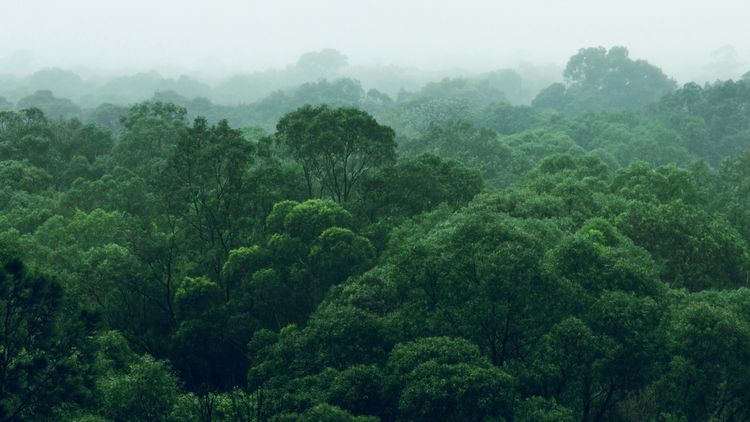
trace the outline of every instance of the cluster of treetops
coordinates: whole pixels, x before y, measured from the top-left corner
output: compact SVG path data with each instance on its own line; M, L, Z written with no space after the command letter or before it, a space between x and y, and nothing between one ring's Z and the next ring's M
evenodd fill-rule
M62 100L49 96L40 106L0 112L0 421L563 421L742 421L750 414L750 79L679 87L656 67L618 47L582 49L570 59L562 82L542 90L530 106L512 106L485 81L455 79L439 81L395 100L347 80L312 82L246 106L219 107L202 100L149 101L126 107L107 105L92 111L85 120L47 116ZM218 117L222 112L254 123L238 128Z
M0 59L0 68L13 69L26 76L0 73L0 109L16 106L20 109L48 102L48 117L77 117L85 120L90 119L91 112L103 103L118 104L131 104L159 97L184 102L198 97L204 102L226 105L245 105L244 109L231 113L231 108L216 111L217 118L226 118L235 126L264 123L271 130L280 116L273 119L256 115L247 115L260 108L267 108L272 101L267 100L265 105L253 108L247 105L274 96L277 100L292 95L306 83L323 79L331 81L342 78L348 78L391 97L407 96L428 83L448 77L459 77L486 84L495 91L495 99L502 98L513 104L529 104L538 92L560 78L561 69L553 65L543 66L527 64L480 73L463 70L434 71L388 65L351 66L347 57L332 48L319 51L305 53L294 63L280 69L269 69L252 73L239 73L219 77L182 75L178 77L164 76L155 71L116 76L69 70L54 67L43 68L29 74L29 65L12 64L14 60ZM52 107L51 93L38 91L52 91L57 100L69 99L73 101L59 101Z

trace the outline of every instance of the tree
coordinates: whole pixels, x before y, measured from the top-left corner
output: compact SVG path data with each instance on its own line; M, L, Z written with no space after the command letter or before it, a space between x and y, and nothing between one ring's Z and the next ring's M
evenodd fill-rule
M58 68L44 68L29 76L28 81L31 88L38 89L42 89L51 90L66 97L76 97L82 95L84 87L84 83L81 77L72 71Z
M501 370L495 367L479 368L464 364L450 365L443 365L430 361L419 366L407 376L408 383L402 392L399 407L401 413L407 420L420 421L442 420L447 421L484 421L490 419L500 419L505 415L512 414L512 378Z
M0 421L37 420L50 416L56 407L70 400L82 400L85 396L84 381L89 374L85 374L86 348L83 344L83 336L87 334L81 331L76 320L68 318L65 312L63 290L55 280L30 272L19 259L5 253L0 248L0 340Z
M187 110L174 104L158 103L141 103L131 107L127 115L121 119L124 129L112 152L113 162L136 173L150 183L154 183L158 179L165 162L175 147L179 139L183 137L187 129L186 118Z
M31 165L26 161L10 160L0 161L0 174L1 186L9 188L15 191L24 191L34 193L42 191L48 188L52 185L53 180L52 176L41 168Z
M120 105L114 105L110 103L103 103L93 109L87 112L84 119L87 123L91 123L97 126L110 131L114 135L119 135L122 131L124 127L122 123L122 118L128 114L128 108Z
M580 49L568 62L563 74L565 84L554 84L542 91L531 104L539 108L550 108L568 114L578 114L605 109L638 109L658 100L664 95L674 90L677 84L656 67L643 60L631 60L627 48L615 46L608 50L603 47Z
M245 312L249 312L265 327L280 328L292 322L302 323L322 300L332 285L344 282L348 277L359 274L369 269L374 262L374 251L370 241L350 230L353 216L338 203L328 200L309 200L300 204L293 201L283 201L276 204L267 219L268 237L263 245L235 249L231 251L223 273L227 285L236 286L237 296L232 297L233 303Z
M167 160L162 179L163 197L170 211L177 217L183 219L191 239L196 242L196 249L211 270L213 276L218 277L229 251L239 245L238 240L250 225L245 219L249 199L245 194L246 189L244 175L254 158L254 145L246 141L240 130L230 128L227 121L223 120L214 126L209 126L205 118L196 118L192 127L178 140L174 150Z
M359 187L356 208L368 222L373 223L388 217L410 217L432 209L443 203L449 204L452 208L457 209L467 204L481 190L483 181L478 171L469 168L456 161L446 159L427 153L413 159L401 160L396 165L371 173L364 179Z
M29 108L18 112L0 112L0 157L4 160L11 160L26 161L28 165L36 167L54 176L58 176L62 171L62 159L58 150L59 144L55 142L59 135L51 123L39 108Z
M750 149L743 154L737 157L725 160L720 168L718 184L720 189L717 201L717 205L742 235L750 246Z
M561 287L543 276L540 266L544 251L557 234L554 226L539 221L515 219L496 213L488 212L477 205L452 217L428 231L417 230L405 239L391 239L394 246L388 253L393 270L390 276L399 290L399 305L409 309L410 318L418 322L420 331L463 337L472 340L489 358L494 365L503 365L510 360L525 358L533 344L559 312L565 309L569 300ZM552 309L541 307L548 295L554 296L559 305Z
M688 83L678 90L665 96L650 108L657 118L680 135L686 148L702 157L713 166L718 166L727 155L737 155L750 148L750 117L746 111L750 103L750 80L733 81L722 81L702 87L694 83Z
M442 99L447 100L461 100L465 101L473 107L481 107L496 103L505 102L505 94L490 84L488 80L473 80L458 78L453 79L449 78L445 78L438 82L430 82L417 92L413 94L405 94L400 97L407 97L411 100Z
M712 298L704 296L697 297L689 303L675 306L673 318L670 322L668 340L670 361L662 376L655 385L659 405L689 420L747 420L750 415L748 394L750 370L748 351L750 347L750 331L746 311L742 308L747 305L747 290L743 289L724 297Z
M296 67L301 70L314 76L322 75L320 76L330 75L336 73L340 68L345 67L348 63L347 57L340 52L334 49L327 48L316 52L308 52L301 55L296 63Z
M350 230L338 227L331 227L322 232L311 247L309 259L313 264L315 272L320 282L318 287L323 295L330 285L342 283L351 275L362 273L371 267L375 259L375 252L368 239L356 234Z
M313 83L306 83L298 87L294 92L293 102L300 104L310 104L317 105L322 104L348 106L357 105L362 101L365 95L364 91L359 81L347 78L339 78L330 83L326 79Z
M524 400L524 402L520 404L516 413L513 419L520 422L574 422L576 419L572 411L566 407L558 405L555 400L551 400L536 396Z
M481 110L477 116L477 121L481 122L484 127L490 128L501 134L512 134L540 126L545 122L545 116L534 108L527 106L515 106L505 103L496 103L488 106Z
M695 291L712 288L731 288L746 285L750 271L750 252L745 241L734 227L723 217L716 217L698 207L689 205L678 200L661 204L644 203L634 201L617 217L617 222L623 233L630 237L634 242L650 252L660 267L663 280L675 287L682 287Z
M395 148L394 131L388 127L381 125L366 112L352 108L341 108L333 109L325 105L315 107L307 105L285 115L278 123L276 136L289 150L293 158L302 166L308 189L308 195L312 198L315 186L320 188L319 196L323 196L324 191L338 202L347 202L355 186L368 171L394 162L396 157Z
M375 422L378 418L363 416L355 416L344 410L338 407L326 404L319 404L310 408L301 414L285 414L280 416L280 421L285 422L297 421L302 422L316 422L320 421L337 422Z
M350 228L352 221L352 215L340 205L332 201L326 200L309 200L299 204L297 204L286 211L284 218L284 230L292 236L300 239L306 243L310 243L327 229L331 227ZM282 210L287 210L287 201L274 206L274 211L269 215L269 219Z
M38 108L43 110L46 115L54 119L58 119L74 117L78 117L81 113L81 109L68 99L55 97L51 90L39 90L33 94L20 99L17 104L17 109Z
M126 372L109 376L100 381L99 388L102 395L102 408L104 415L116 422L134 420L153 422L165 420L171 411L176 400L179 382L166 362L156 361L147 354L138 358L129 365Z
M53 128L55 135L52 146L57 150L63 160L69 162L74 156L82 156L89 162L93 163L97 158L101 158L109 153L113 145L113 140L110 132L92 124L83 125L78 119L72 119L67 121L57 122Z
M225 391L237 385L243 386L247 368L247 361L244 354L244 346L249 339L252 326L238 329L231 319L228 308L224 304L225 297L219 285L204 277L197 278L185 277L175 295L175 308L179 321L179 325L172 338L172 347L177 356L175 366L186 381L186 386L202 394L215 388ZM242 321L246 326L248 321Z
M615 388L614 380L608 377L604 370L611 359L611 355L617 350L617 346L604 336L599 336L592 332L586 324L574 317L570 317L557 324L545 335L541 338L532 362L542 385L540 389L545 394L560 398L561 402L577 412L582 422L601 420L610 406L612 392Z
M582 289L577 292L577 300L584 308L588 305L584 301L595 297L606 291L617 291L630 292L639 296L658 296L663 293L664 286L658 278L656 266L647 252L634 244L630 239L624 236L610 223L602 219L595 218L585 222L583 226L574 234L565 238L545 256L548 270L556 277L574 284Z
M420 339L412 342L396 345L389 359L388 367L393 373L401 386L397 387L399 413L404 420L427 421L439 420L452 421L477 421L510 419L515 396L514 379L502 370L491 365L487 359L480 354L478 348L466 340L442 337Z

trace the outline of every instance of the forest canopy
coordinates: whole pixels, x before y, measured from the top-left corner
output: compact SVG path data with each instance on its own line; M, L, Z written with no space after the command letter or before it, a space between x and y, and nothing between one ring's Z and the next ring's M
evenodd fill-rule
M750 211L750 78L679 85L654 64L632 57L625 47L581 49L571 57L559 81L534 90L535 77L509 68L465 77L443 77L401 90L379 90L343 73L348 57L333 49L307 53L283 72L236 76L212 87L188 78L171 79L143 72L95 86L67 69L41 69L0 96L0 316L0 421L293 421L736 421L750 418Z

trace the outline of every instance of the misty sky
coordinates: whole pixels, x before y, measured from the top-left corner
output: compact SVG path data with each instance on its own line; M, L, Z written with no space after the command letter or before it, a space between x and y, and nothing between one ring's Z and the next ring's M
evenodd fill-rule
M301 53L329 47L345 52L353 65L379 63L434 68L454 67L487 70L523 61L562 64L580 47L623 45L630 49L632 58L645 58L678 78L718 60L711 53L728 44L736 50L736 61L750 71L750 3L746 0L541 0L508 1L470 0L453 1L433 0L266 0L124 0L0 0L0 22L4 39L0 46L0 64L12 63L7 58L20 51L32 52L30 67L54 66L125 72L155 68L161 71L219 73L258 70L269 66L278 67L294 62Z

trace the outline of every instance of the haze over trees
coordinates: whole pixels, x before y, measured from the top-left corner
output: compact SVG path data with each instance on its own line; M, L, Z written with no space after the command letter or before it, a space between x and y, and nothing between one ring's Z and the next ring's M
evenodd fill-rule
M655 101L676 88L676 83L665 75L660 69L643 60L631 60L628 51L625 47L614 47L608 50L600 47L582 49L569 60L563 74L564 82L551 85L538 94L533 103L534 107L551 109L568 114L580 114L588 112L617 109L637 109Z
M299 421L738 421L750 419L750 79L679 85L654 64L632 57L624 47L584 48L570 58L561 80L533 93L538 75L510 69L403 84L397 72L359 81L342 53L330 49L306 54L286 69L230 78L213 87L191 79L138 74L95 85L69 71L50 68L3 86L0 117L0 421Z

